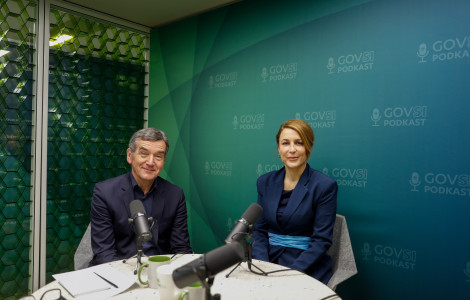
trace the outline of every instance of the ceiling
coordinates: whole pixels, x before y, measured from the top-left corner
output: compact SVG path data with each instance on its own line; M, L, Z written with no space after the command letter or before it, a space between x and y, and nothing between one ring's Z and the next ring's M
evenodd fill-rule
M136 0L132 1L126 0L67 0L63 2L69 2L75 4L138 24L148 27L153 28L182 19L191 16L198 14L224 6L241 0Z

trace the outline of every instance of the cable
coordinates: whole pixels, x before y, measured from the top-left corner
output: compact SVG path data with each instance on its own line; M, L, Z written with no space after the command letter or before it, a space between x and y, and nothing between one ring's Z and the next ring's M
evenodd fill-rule
M289 271L295 271L300 272L299 270L288 268L285 269L275 270L274 271L266 272L266 274L270 274L275 273Z
M254 271L250 269L249 271L255 274L259 275L263 275L265 276L269 274L288 271L294 271L303 273L300 271L295 269L289 268L286 267L285 269L281 269L267 272L262 273Z
M327 296L319 300L323 300L330 299L338 297L338 298L340 297L336 294L332 294L332 295Z

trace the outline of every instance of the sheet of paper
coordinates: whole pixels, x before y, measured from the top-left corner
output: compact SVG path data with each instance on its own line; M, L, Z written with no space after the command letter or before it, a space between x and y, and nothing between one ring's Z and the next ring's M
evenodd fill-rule
M92 267L81 270L52 275L71 295L81 300L90 299L98 300L107 298L125 291L135 283L135 278L129 276L118 271L107 264ZM116 288L109 283L95 274L98 274L112 283L118 287Z

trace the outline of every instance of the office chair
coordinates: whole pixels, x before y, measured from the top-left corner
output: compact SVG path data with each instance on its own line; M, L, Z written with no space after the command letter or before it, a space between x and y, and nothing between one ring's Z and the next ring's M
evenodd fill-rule
M357 270L349 234L345 217L337 214L334 229L332 245L328 251L328 254L332 257L333 263L333 274L327 285L333 290L335 290L338 284L357 274Z
M74 255L74 264L75 270L78 270L83 269L88 267L89 263L92 259L93 257L93 253L91 245L91 225L89 224Z

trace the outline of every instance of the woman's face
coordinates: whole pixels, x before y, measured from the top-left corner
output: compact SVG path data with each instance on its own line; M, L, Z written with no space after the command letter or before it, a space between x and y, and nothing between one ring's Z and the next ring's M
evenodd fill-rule
M287 169L295 169L304 167L308 159L305 147L303 143L299 134L295 130L288 128L286 128L281 131L279 138L278 151L281 159Z

